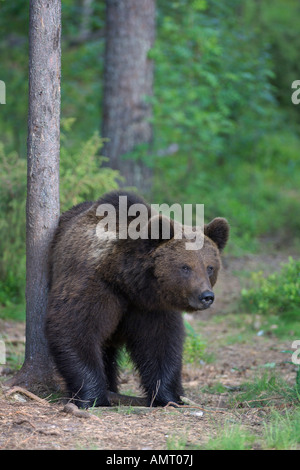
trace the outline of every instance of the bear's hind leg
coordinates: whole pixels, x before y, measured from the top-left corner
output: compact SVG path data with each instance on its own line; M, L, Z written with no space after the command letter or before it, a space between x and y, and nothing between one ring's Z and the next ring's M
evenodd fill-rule
M105 348L117 328L122 312L123 305L119 298L114 296L104 285L95 285L90 282L87 289L81 294L62 300L60 292L55 296L55 285L50 296L46 324L46 334L52 355L59 371L65 380L72 399L78 406L86 408L90 406L110 406L107 393L107 384L116 386L116 373L112 371L107 379L108 360ZM87 302L90 297L93 301Z
M73 380L68 380L68 387L70 391L73 402L81 408L88 408L94 406L111 406L107 396L106 378L105 376L104 367L98 366L96 370L94 367L91 368L86 364L82 366L82 371L79 372L78 363L76 373L72 378Z
M53 342L50 347L59 371L65 380L72 402L81 408L87 408L93 406L111 406L107 396L107 382L105 372L105 368L101 356L93 354L89 350L89 360L80 358L78 352L69 348L63 350L61 345L53 345Z

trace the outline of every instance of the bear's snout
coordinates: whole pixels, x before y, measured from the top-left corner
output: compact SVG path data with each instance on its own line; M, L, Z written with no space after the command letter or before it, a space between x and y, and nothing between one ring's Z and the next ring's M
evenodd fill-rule
M212 291L206 290L208 291L204 291L200 296L199 294L199 300L201 303L204 309L209 308L212 304L214 301L214 294Z
M204 310L210 307L214 301L214 293L211 291L207 289L199 294L199 290L192 295L189 299L189 307L192 311L203 310Z

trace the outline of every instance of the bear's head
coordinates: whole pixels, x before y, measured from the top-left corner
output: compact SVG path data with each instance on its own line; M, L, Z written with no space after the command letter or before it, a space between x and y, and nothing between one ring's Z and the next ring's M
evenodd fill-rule
M191 311L202 310L210 307L214 300L214 294L212 289L217 280L218 273L221 265L220 254L221 250L225 247L229 236L229 225L226 219L222 218L216 218L204 227L204 237L202 249L187 249L187 239L184 234L180 239L176 238L175 233L175 224L168 219L170 226L169 238L167 240L162 238L162 236L158 238L151 254L154 264L154 274L158 282L159 295L162 302L170 307L186 311ZM159 215L161 225L163 221L163 217ZM149 225L153 222L150 218ZM201 229L194 228L193 231ZM163 230L160 230L160 236Z

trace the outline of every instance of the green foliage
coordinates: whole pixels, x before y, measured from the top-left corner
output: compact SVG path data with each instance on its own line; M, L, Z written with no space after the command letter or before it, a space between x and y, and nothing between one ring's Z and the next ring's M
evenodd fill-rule
M184 345L183 358L185 363L199 363L200 360L210 361L211 357L206 353L206 343L204 340L194 329L186 320L185 323L186 336Z
M300 261L290 257L288 263L282 265L282 269L278 272L274 273L265 278L262 272L252 273L252 279L255 285L252 289L242 291L243 300L246 307L252 311L265 314L277 314L281 315L294 310L300 311Z
M74 119L70 118L62 121L61 150L61 166L60 170L61 196L61 208L63 212L74 205L87 200L96 200L103 194L118 187L117 179L120 178L119 172L108 167L101 166L106 159L100 156L103 141L96 132L86 142L81 142L79 146L75 145L72 139Z
M299 203L299 186L297 180L300 162L298 157L299 137L293 126L286 127L286 111L278 106L273 59L267 38L250 18L257 2L247 1L243 7L237 0L222 3L212 0L205 2L191 2L181 0L171 4L163 4L159 9L158 37L151 55L155 61L156 71L153 103L154 107L155 149L152 160L155 171L155 187L153 193L155 198L184 203L204 203L207 221L216 215L227 216L232 226L232 231L230 251L238 253L242 250L252 251L256 249L259 236L268 233L281 233L287 224L292 239L299 229L300 212ZM170 155L164 151L172 144L177 150ZM267 2L261 2L262 12L267 13ZM295 216L290 220L291 210ZM272 30L272 23L267 24Z
M0 305L10 306L15 303L24 302L25 276L26 265L25 256L26 172L26 160L19 157L16 152L6 152L4 146L0 143L0 165L1 169L0 176ZM104 193L119 186L116 179L120 176L118 172L102 165L104 158L99 156L103 142L97 134L92 135L89 139L78 146L70 142L73 120L69 119L62 122L61 157L61 208L63 212L72 206L86 200L96 200ZM15 313L11 308L7 308L4 313L14 318L19 318L19 314ZM18 307L16 312L24 311L23 307ZM4 315L3 310L0 316Z
M27 128L28 90L28 40L27 38L28 32L29 10L27 2L20 2L14 3L5 1L0 3L0 29L1 31L0 44L1 66L0 79L4 81L6 85L6 105L0 107L0 119L1 137L1 141L5 146L7 156L12 152L16 153L19 157L24 158L26 153Z
M299 337L300 333L299 319L300 307L300 262L289 257L289 263L283 264L281 270L265 278L262 272L253 273L252 276L253 287L242 290L241 308L252 313L260 314L262 322L261 328L267 332L269 331L279 337Z
M291 104L291 81L300 78L300 67L298 59L300 41L299 8L297 0L288 0L282 9L282 0L253 0L220 2L216 0L161 0L157 5L157 28L155 45L149 56L155 60L154 95L147 98L153 103L153 119L154 139L151 149L141 146L128 157L144 160L154 170L154 184L150 202L204 203L206 221L218 215L227 217L231 225L231 236L228 251L235 254L258 250L261 236L271 234L290 243L300 231L299 178L300 169L299 148L299 107ZM20 301L24 294L25 272L25 242L26 158L28 75L28 5L24 2L1 2L0 29L1 79L6 83L7 105L1 106L0 121L1 135L0 160L0 305ZM62 0L62 108L63 128L61 158L61 197L63 210L85 199L94 199L107 189L115 188L117 175L101 165L104 161L98 156L102 139L97 135L101 125L101 114L104 41L98 38L79 43L73 40L80 36L82 25L82 0ZM93 14L90 20L90 33L99 33L104 27L105 3L92 1ZM297 308L289 311L290 318L287 324L297 331ZM262 309L270 308L275 319L279 314L270 300ZM283 321L275 332L284 331ZM287 311L280 318L289 318ZM266 303L259 294L260 302Z
M182 450L186 450L187 448L187 440L188 440L186 436L182 434L176 434L172 434L171 435L167 437L166 448L168 450L178 450L176 451Z
M291 449L296 448L299 443L299 406L299 398L298 385L292 386L280 377L280 375L273 372L266 372L246 383L241 384L242 392L234 395L231 401L233 407L262 408L267 412L272 406L270 414L266 414L263 424L263 429L261 435L256 435L249 431L246 427L239 424L225 423L216 436L211 437L204 449L235 449L244 450L248 448L258 447L264 449ZM283 405L290 408L282 412L275 410L278 404L281 410ZM291 407L292 403L297 406Z
M297 58L297 52L300 47L299 24L297 20L299 12L299 4L297 0L285 0L283 9L282 0L274 0L270 2L267 0L262 0L258 2L250 0L244 2L244 12L245 22L255 31L256 42L264 42L268 47L272 54L273 68L275 75L276 91L276 95L281 105L287 108L291 114L293 114L292 118L299 121L299 114L296 107L290 106L290 95L285 91L290 89L291 85L295 78L300 76L300 67Z
M287 410L281 412L273 409L265 422L263 424L263 432L259 435L255 434L242 425L226 422L219 431L216 436L211 437L208 442L204 447L205 450L246 450L252 448L284 450L288 450L299 449L300 439L300 409Z
M290 257L288 263L282 265L282 269L265 278L262 272L253 273L252 276L254 287L242 290L242 307L249 312L258 313L270 317L269 323L276 323L278 328L274 329L274 334L289 334L289 336L300 333L299 323L300 303L300 262Z
M25 224L26 180L26 161L19 158L16 152L10 152L6 153L3 144L0 143L0 166L1 170L0 175L0 304L10 305L18 301L20 296L20 291L24 289L25 285Z
M129 353L126 349L125 347L122 347L120 351L119 350L118 364L121 370L127 370L131 371L134 369L134 365L132 361Z
M299 408L292 411L287 409L284 413L280 413L277 411L273 411L269 421L264 424L264 430L263 437L267 448L272 449L281 450L296 449L300 443L300 410Z
M215 394L217 394L218 395L227 391L226 387L220 382L217 382L212 385L208 386L204 386L201 391L204 393Z
M205 450L245 450L250 449L252 444L255 439L255 436L249 432L246 428L238 424L233 424L227 421L219 432L217 436L211 438L205 446Z
M243 391L235 396L233 400L232 399L234 406L244 404L248 407L255 407L253 408L268 406L274 403L274 396L277 399L281 398L281 402L286 404L291 403L299 404L299 392L297 383L292 386L282 379L279 374L275 374L273 370L270 372L264 372L263 374L259 375L251 381L240 385Z
M251 144L253 133L262 133L268 126L268 122L265 118L270 114L269 106L273 104L272 89L268 79L272 74L267 53L249 47L251 33L244 29L244 25L235 23L237 1L227 2L228 20L224 22L224 13L214 1L206 2L213 10L213 14L198 9L182 1L174 4L160 19L160 34L152 54L156 62L155 121L158 125L157 133L162 143L175 142L179 144L184 163L185 175L190 170L189 163L193 166L202 165L205 159L213 158L217 164L223 160L234 157L238 148L243 144L245 155L252 148ZM195 151L197 156L190 155Z

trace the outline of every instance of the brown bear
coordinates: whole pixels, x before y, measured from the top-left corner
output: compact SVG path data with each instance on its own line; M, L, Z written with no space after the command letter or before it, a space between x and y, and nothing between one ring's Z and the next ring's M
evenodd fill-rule
M107 391L117 392L118 372L118 351L125 345L140 375L142 385L146 393L149 405L164 406L169 402L181 403L180 398L183 394L181 377L184 330L182 312L201 310L209 307L214 299L212 288L216 282L220 265L220 252L228 241L229 225L225 218L216 218L204 227L204 244L200 250L187 250L184 236L180 239L174 237L174 223L170 220L170 234L162 237L162 216L154 216L149 205L141 198L135 194L123 191L116 191L105 195L97 201L82 203L62 214L50 249L49 296L45 330L51 352L59 372L65 380L72 400L80 407L99 406L110 406ZM121 216L119 209L119 196L126 196L128 210L135 204L141 204L146 208L147 218L146 231L149 235L155 219L160 223L159 235L154 239L150 236L133 239L120 236ZM104 204L109 204L116 209L116 228L114 233L107 228L97 233L98 224L106 214L98 215L97 209ZM135 218L130 215L127 224Z

